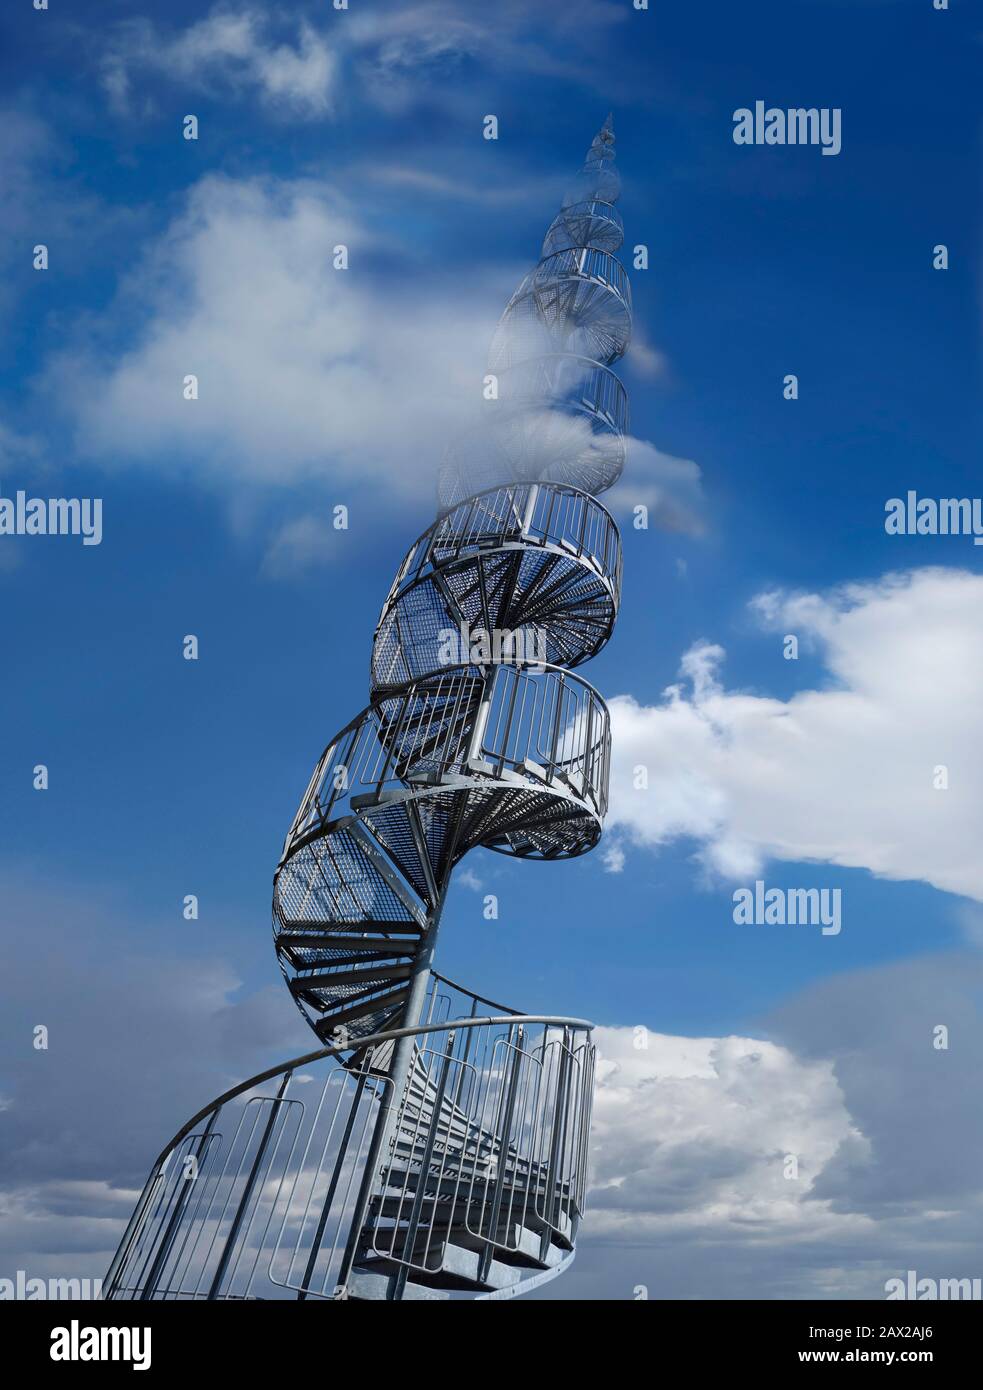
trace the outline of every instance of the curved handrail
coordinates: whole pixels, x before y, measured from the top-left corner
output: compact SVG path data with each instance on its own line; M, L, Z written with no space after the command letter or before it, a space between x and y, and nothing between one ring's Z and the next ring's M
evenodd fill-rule
M627 392L622 381L608 364L580 354L565 352L553 352L522 358L499 370L500 383L507 386L511 376L520 381L524 373L532 373L547 364L556 363L559 367L567 363L578 364L582 375L578 380L582 388L593 383L593 378L603 385L601 389L589 392L582 389L580 397L572 403L580 409L586 408L618 434L626 434L629 428ZM572 391L573 387L568 385L565 390L561 387L546 387L541 389L541 399L547 404L562 403L567 391ZM611 394L613 408L605 408L603 396ZM508 401L508 393L500 391L500 399Z
M601 198L605 201L613 201L620 196L621 184L620 172L611 161L603 159L586 161L577 175L572 193L563 204L567 207L571 202L583 200L585 195Z
M620 571L619 529L610 512L595 496L569 484L546 480L538 482L513 482L487 488L446 509L413 543L398 570L382 610L376 630L376 639L395 600L420 580L431 565L436 570L473 556L476 550L517 540L532 546L562 546L565 553L595 560L593 567L601 577L617 583ZM546 523L540 524L540 496L572 497L584 508L579 538L565 534L559 509L548 504ZM583 543L589 528L593 538L601 528L604 533L604 544L590 547ZM586 517L594 515L600 524L587 528ZM556 358L574 355L554 354Z
M442 983L461 994L471 997L475 1003L484 1004L493 1009L499 1010L502 1014L518 1018L520 1011L514 1010L502 1004L479 995L457 982L452 980L436 971L431 971L431 979Z
M572 686L581 691L588 717L580 720L581 747L570 751L570 723L557 727L552 755L546 759L557 772L577 762L602 775L585 787L581 802L589 791L602 816L608 799L603 774L606 766L605 749L610 740L608 706L593 685L577 673L551 663L519 660L511 664L455 663L378 695L330 742L319 759L284 844L277 874L294 852L332 821L331 812L338 802L374 788L377 794L387 785L408 785L399 768L402 762L412 763L414 751L399 744L410 713L418 714L416 702L420 699L442 702L452 697L452 677L472 677L482 707L490 712L498 682L515 682L520 676L534 681L534 692L541 680L547 693L539 702L538 717L541 725L552 687L562 691ZM474 727L444 738L444 748L425 757L427 776L436 779L474 758L484 758L517 769L534 749L542 756L548 751L537 746L540 727L535 724L536 705L517 707L513 698L504 719L499 707L490 747L485 725L478 721ZM351 746L341 761L346 771L342 786L334 785L332 756L343 740L351 736ZM378 744L359 747L362 731ZM326 783L331 783L328 796L322 802L320 794ZM558 758L559 739L563 739L563 753ZM520 749L515 738L525 740Z
M245 1297L263 1260L270 1282L301 1297L325 1295L326 1271L317 1289L315 1261L337 1259L337 1237L320 1240L330 1218L338 1225L352 1215L352 1235L363 1230L375 1253L410 1271L419 1266L411 1250L416 1232L430 1244L434 1221L419 1216L422 1195L411 1213L405 1191L415 1165L437 1164L441 1178L453 1184L459 1219L476 1232L490 1265L501 1243L496 1219L503 1200L531 1212L563 1241L582 1214L586 1174L585 1109L593 1070L592 1024L586 1020L543 1014L468 1017L382 1030L361 1040L358 1063L330 1072L310 1106L287 1095L291 1080L317 1082L309 1067L339 1057L343 1045L334 1043L283 1062L227 1089L183 1124L155 1159L106 1278L106 1297ZM513 1058L543 1083L532 1111L499 1113L504 1096L501 1058ZM392 1134L392 1147L348 1144L361 1104L374 1098ZM497 1149L518 1164L507 1199L500 1196L505 1177L488 1176L485 1157ZM414 1061L407 1076L397 1083L392 1070L400 1039L412 1040ZM247 1246L253 1257L245 1292L232 1292ZM172 1166L189 1140L197 1143L192 1173ZM375 1221L387 1196L398 1203L397 1226ZM318 1230L301 1246L312 1219L311 1202L322 1181ZM189 1198L213 1144L219 1161L201 1172L204 1196ZM223 1122L226 1106L242 1098L243 1110L227 1131ZM345 1287L356 1247L352 1244L334 1288ZM456 1084L446 1090L434 1072L453 1066ZM281 1242L291 1221L298 1238L292 1254ZM299 1283L291 1278L294 1261L306 1257L307 1269ZM471 1033L484 1029L488 1039L472 1048ZM272 1266L290 1253L287 1271L275 1274ZM515 1070L510 1060L509 1096L517 1093ZM247 1116L263 1116L263 1139ZM522 1293L535 1285L522 1278L512 1286ZM349 1104L344 1134L338 1117ZM409 1230L406 1249L397 1242Z
M594 497L614 484L622 473L630 424L627 390L609 364L598 357L570 351L544 351L554 336L544 330L534 345L524 341L524 328L514 335L507 315L499 325L489 364L499 382L498 399L485 402L481 436L476 447L465 439L443 457L437 486L443 514L492 489L530 482L567 487ZM588 427L582 435L564 430L567 417L581 421ZM546 454L536 452L541 441Z
M582 224L586 222L596 229L589 234L592 238L603 238L609 244L603 244L597 248L615 251L623 243L624 227L620 212L613 203L601 197L593 196L568 204L562 208L548 228L543 241L542 255L546 256L556 251L586 245L595 245L594 240L576 241L576 233L583 230Z
M622 263L609 252L596 248L569 248L551 253L540 261L529 280L529 289L555 278L578 278L590 280L608 288L630 307L631 301L630 281Z
M406 1037L484 1026L540 1025L551 1027L566 1027L579 1031L591 1032L596 1025L587 1020L548 1015L481 1016L384 1031L358 1039L358 1052ZM252 1087L327 1057L352 1051L349 1044L324 1047L272 1067L234 1086L198 1111L175 1135L158 1156L152 1169L157 1171L179 1143L191 1133L195 1126L212 1112Z
M550 343L564 346L573 342L577 334L586 334L592 349L590 355L608 365L624 354L631 336L631 291L626 269L616 257L604 250L589 246L565 248L546 255L518 286L505 309L494 338L489 362L492 371L529 357L539 357ZM590 293L578 293L583 286L605 291L603 300ZM578 294L564 297L560 290L569 285L577 286Z

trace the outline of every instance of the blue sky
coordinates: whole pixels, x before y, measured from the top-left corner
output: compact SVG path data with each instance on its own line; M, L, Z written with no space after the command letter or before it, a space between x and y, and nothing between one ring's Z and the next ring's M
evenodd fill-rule
M979 41L964 5L938 14L928 1L664 6L640 14L625 0L527 6L352 2L341 14L322 4L105 3L98 17L58 2L4 17L0 488L104 498L104 542L0 537L5 626L2 854L11 939L25 955L1 1088L22 1131L7 1178L18 1193L45 1128L20 1069L18 1028L62 1008L82 1072L114 993L145 979L163 1039L174 998L160 985L215 971L203 1010L235 1021L228 1056L186 1058L180 1081L151 1108L135 1061L115 1078L117 1109L140 1108L151 1148L231 1075L307 1044L279 982L269 934L270 885L282 838L321 747L366 703L371 632L401 555L433 517L433 475L510 289L527 267L593 132L614 109L627 249L647 244L650 269L631 272L637 343L623 363L636 445L616 497L625 545L624 603L614 639L585 674L615 706L616 761L610 841L625 857L536 866L475 853L444 917L439 968L519 1007L587 1016L605 1027L615 1070L623 1030L639 1025L673 1039L758 1039L782 1060L792 1093L807 1094L817 1066L837 1092L809 1200L808 1257L776 1208L752 1274L773 1297L872 1290L923 1247L870 1205L878 1165L911 1121L869 1111L895 1023L897 971L927 1019L951 1000L978 1045L980 596L983 553L964 537L887 537L883 504L892 495L971 496L979 487ZM843 932L735 926L731 891L758 875L771 885L842 888ZM598 1248L581 1256L572 1297L631 1296L605 1258L640 1211L648 1246L634 1257L644 1284L672 1219L641 1195L623 1206L601 1197ZM734 145L732 112L755 103L842 108L843 151ZM715 1283L698 1250L737 1246L710 1213L721 1178L710 1171L696 1196L679 1196L684 1295L739 1296L739 1257ZM124 1164L110 1115L98 1152L81 1129L79 1173L51 1171L51 1180L131 1185L152 1155L130 1135ZM970 1177L915 1158L897 1198L927 1212L943 1187L964 1226L980 1202ZM657 1190L664 1136L651 1135L652 1167L622 1154L599 1164L612 1189ZM728 1203L756 1206L759 1159L729 1134ZM953 1150L979 1140L953 1067L945 1116ZM651 499L676 528L631 529L631 505ZM329 266L335 240L352 247L344 289ZM978 1274L932 1237L943 1274ZM643 805L624 779L639 760L652 774ZM948 764L953 786L931 802L931 770ZM111 1243L102 1231L77 1256L97 1263ZM855 1014L883 1024L848 1046ZM200 401L181 400L184 373L200 375ZM782 659L784 633L801 634L800 660ZM895 1079L915 1074L901 1032ZM482 919L482 893L500 896L499 921ZM200 661L181 659L183 634L199 636ZM849 1069L858 1047L873 1059L861 1082ZM50 245L50 270L31 268L35 243ZM330 528L334 504L350 507L349 531ZM186 893L200 896L200 921L181 919ZM499 115L499 141L480 138L486 113ZM50 767L50 790L32 789L34 764ZM181 138L186 113L199 116L198 142ZM782 399L785 373L799 376L799 400ZM949 246L949 270L932 269L935 244ZM10 1259L39 1258L26 1235Z

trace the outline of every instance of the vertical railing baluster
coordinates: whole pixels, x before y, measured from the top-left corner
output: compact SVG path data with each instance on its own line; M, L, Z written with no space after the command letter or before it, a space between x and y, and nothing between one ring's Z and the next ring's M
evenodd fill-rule
M155 1294L158 1282L166 1264L194 1183L200 1175L200 1161L206 1153L217 1112L213 1110L199 1139L194 1156L195 1164L195 1178L191 1179L185 1176L177 1178L181 1185L164 1235L158 1247L157 1255L144 1281L140 1296L141 1300L151 1300Z
M279 1111L280 1104L285 1094L292 1072L286 1071L275 1097L271 1103L270 1115L265 1127L241 1197L214 1276L207 1297L210 1302L217 1298L240 1230L251 1198L261 1164L266 1154Z
M560 1049L556 1096L551 1137L550 1151L544 1188L544 1210L547 1228L543 1233L541 1241L541 1257L545 1259L550 1243L549 1227L557 1225L558 1194L554 1192L557 1181L557 1175L566 1121L569 1066L568 1040L570 1031L565 1028L559 1045Z
M516 1089L523 1055L524 1032L520 1024L516 1031L516 1040L511 1049L508 1083L504 1098L501 1123L497 1128L498 1136L498 1157L497 1172L490 1211L486 1246L479 1261L478 1278L481 1283L487 1280L497 1241L497 1230L506 1176L512 1122L515 1104Z

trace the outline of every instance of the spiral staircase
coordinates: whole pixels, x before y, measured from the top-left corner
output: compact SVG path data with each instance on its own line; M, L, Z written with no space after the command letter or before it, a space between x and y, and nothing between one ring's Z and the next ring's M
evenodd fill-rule
M614 484L623 469L628 417L625 390L610 368L629 345L631 289L615 254L623 238L610 116L544 240L541 261L514 291L493 339L483 419L440 468L438 518L411 547L393 581L372 642L369 702L322 753L288 833L274 881L274 940L286 985L319 1041L317 1050L234 1087L187 1123L155 1163L104 1284L113 1299L507 1298L556 1277L571 1261L584 1202L594 1062L590 1023L562 1017L517 1014L443 978L432 968L438 928L453 868L476 845L521 858L558 859L581 855L597 844L606 808L610 749L609 716L602 698L574 670L600 650L611 635L621 596L621 546L617 525L595 495Z

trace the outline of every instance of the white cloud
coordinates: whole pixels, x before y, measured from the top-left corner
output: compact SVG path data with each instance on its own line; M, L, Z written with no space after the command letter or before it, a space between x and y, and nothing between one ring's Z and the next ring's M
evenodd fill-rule
M302 119L320 119L344 108L341 90L357 88L359 99L391 112L401 112L423 101L474 119L475 82L524 73L553 74L608 92L599 67L604 55L598 41L612 24L625 21L623 12L598 0L554 0L531 11L526 0L502 0L488 13L476 6L464 15L459 5L425 0L387 8L358 6L307 20L249 2L238 8L219 2L206 16L183 28L163 26L145 18L124 21L101 35L100 65L103 86L114 108L126 112L154 109L147 81L152 78L198 91L256 95L272 111Z
M665 454L648 441L632 438L627 441L626 467L620 480L602 499L614 514L634 520L634 507L641 505L648 507L649 525L666 531L699 536L706 531L706 501L702 483L702 470L695 462ZM631 351L634 359L635 349L633 344Z
M353 37L360 48L371 52L374 74L380 78L415 71L436 64L455 64L481 55L491 27L479 7L466 17L458 10L439 2L411 5L386 13L362 11L354 18Z
M959 903L956 914L956 920L963 939L973 946L983 948L983 908L974 903Z
M317 477L348 488L388 485L379 502L432 493L440 449L462 424L469 401L477 397L496 293L465 300L457 282L436 293L418 266L402 280L374 276L365 263L379 247L339 198L318 184L207 177L194 186L183 211L134 272L107 324L124 319L142 324L131 347L80 340L57 360L49 379L59 402L76 415L80 450L107 463L148 465L174 476L239 487L252 483L282 486ZM199 399L185 401L181 384L188 373L199 379ZM334 269L335 246L349 248L349 270Z
M209 174L190 189L184 207L123 280L118 298L102 321L87 319L50 367L45 380L54 406L72 419L79 453L108 467L146 467L178 481L225 491L240 518L264 515L263 490L303 487L320 512L275 522L264 564L269 574L286 575L339 551L339 537L325 530L332 505L367 499L375 512L433 498L438 465L449 448L470 467L487 456L488 476L468 490L501 481L503 462L475 425L489 342L516 268L486 273L478 266L465 282L427 268L376 236L333 189L311 180L235 179ZM699 467L632 440L633 487L606 495L614 508L646 501L654 527L698 534L703 503ZM580 418L564 416L547 431L589 448ZM198 400L183 399L185 376L198 378ZM348 247L349 269L334 269L335 247ZM119 342L119 324L127 325L130 337Z
M631 1298L633 1285L648 1284L652 1297L882 1296L885 1279L913 1266L929 1277L976 1275L983 1217L979 1179L983 1117L974 1097L982 1028L977 1004L983 966L976 952L918 959L826 979L791 999L766 1023L769 1036L683 1037L649 1032L647 1049L636 1049L634 1027L598 1028L599 1062L592 1155L593 1179L577 1262L554 1296ZM0 1166L0 1269L75 1277L103 1275L153 1154L191 1111L235 1080L310 1048L308 1033L280 986L239 998L236 973L219 959L144 953L147 941L168 941L166 925L148 921L135 939L133 906L85 885L56 886L48 879L2 874L12 947L0 985L0 1039L8 1059ZM37 1054L25 1048L41 997L52 1025L52 1063L38 1071ZM951 1022L953 1047L940 1053L930 1043L939 1018ZM799 1177L786 1178L786 1155L796 1155ZM40 957L33 945L42 929L49 949Z
M914 1268L927 1277L978 1277L983 1208L980 1180L983 1118L975 1101L981 1026L978 999L983 969L978 953L960 951L833 975L792 996L764 1022L766 1036L689 1038L648 1032L648 1049L636 1049L634 1028L599 1028L592 1183L577 1263L557 1297L630 1299L641 1283L653 1298L884 1298L886 1280ZM951 1025L950 1048L941 1052L932 1044L939 1019ZM798 1178L785 1177L787 1155L797 1157Z
M602 850L602 859L606 872L617 874L623 871L626 860L625 851L617 840L609 839L604 842Z
M653 380L665 377L669 371L669 362L665 353L651 344L646 337L644 326L635 321L633 325L629 362L633 372L644 379Z
M8 470L13 466L20 466L27 463L35 467L40 448L40 443L36 436L21 434L0 419L0 478L7 478Z
M364 8L352 15L346 38L353 46L356 70L372 100L391 110L403 109L421 96L420 78L429 77L428 100L452 105L464 115L477 83L504 74L513 79L522 73L555 75L609 92L603 69L608 60L603 40L607 30L627 19L625 11L602 0L542 0L533 8L524 0L499 0L493 8L467 7L445 0L423 0L386 10ZM456 86L447 80L453 74L463 75L464 83Z
M392 189L402 194L405 190L432 199L447 200L455 204L472 203L492 206L527 205L533 198L543 207L545 216L552 200L558 203L562 195L562 185L558 179L554 191L542 175L522 175L512 163L475 165L473 160L450 162L442 155L440 169L403 164L398 165L369 161L349 167L346 177L353 182L367 180L385 189Z
M38 170L51 164L56 154L55 141L47 125L32 113L14 108L5 108L0 114L0 127L4 135L0 142L0 228L4 234L0 246L6 267L7 259L15 254L24 255L19 247L15 253L14 243L19 240L26 244L30 236L32 244L38 239L35 233L41 197L37 188Z
M336 73L336 59L323 37L303 19L299 21L291 42L278 43L269 33L269 17L251 7L236 11L219 5L207 16L175 34L166 34L146 18L127 22L110 35L103 61L103 82L112 102L118 109L130 110L136 80L150 72L161 75L197 90L211 90L217 83L233 91L255 91L268 106L301 118L313 119L330 112Z
M290 578L307 572L311 568L338 563L348 552L346 531L335 527L322 518L314 515L302 515L282 524L276 531L269 543L263 561L263 571L273 579Z
M597 1031L599 1058L595 1104L589 1237L638 1243L687 1232L704 1240L733 1235L786 1242L867 1224L865 1217L834 1214L829 1203L811 1200L812 1185L846 1142L863 1151L865 1141L850 1118L830 1061L804 1061L776 1043L748 1038L687 1038L647 1033L647 1048L635 1048L635 1029L605 1027ZM795 1156L798 1177L787 1177L786 1156Z
M756 601L757 611L776 634L775 661L782 660L780 634L797 634L802 645L813 644L824 662L822 688L802 690L786 701L725 688L719 677L724 651L709 643L697 643L683 659L684 684L670 687L659 704L647 706L626 695L611 702L614 741L611 820L639 843L653 848L683 836L696 838L709 865L732 878L748 876L768 857L860 867L892 880L919 879L952 893L983 900L983 865L978 850L978 830L983 821L983 577L956 570L926 569L820 595L771 594ZM648 790L635 790L632 770L640 764L648 767ZM948 791L933 788L934 768L948 767Z

